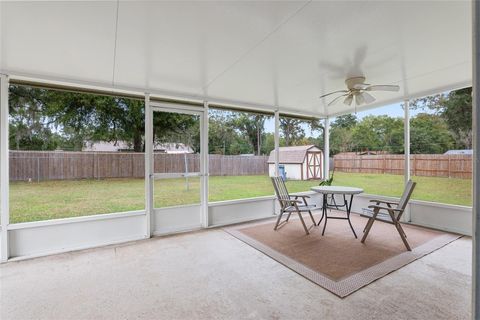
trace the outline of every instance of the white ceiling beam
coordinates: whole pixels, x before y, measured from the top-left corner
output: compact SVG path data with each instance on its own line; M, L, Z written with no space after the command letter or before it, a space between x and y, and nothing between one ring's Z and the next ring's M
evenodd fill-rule
M75 88L79 90L95 90L108 92L113 95L118 94L129 94L142 96L145 92L149 92L151 99L168 99L172 100L196 103L202 106L204 101L208 101L212 105L220 105L226 107L239 108L247 110L268 112L273 114L277 110L281 113L302 117L323 118L322 114L310 112L303 112L298 110L280 106L273 106L263 105L242 101L238 101L218 98L206 95L195 95L184 93L148 88L133 87L107 84L67 79L61 79L53 77L48 77L36 75L31 75L23 73L17 73L6 70L0 70L0 73L9 75L11 81L16 81L34 82L40 84L65 86Z

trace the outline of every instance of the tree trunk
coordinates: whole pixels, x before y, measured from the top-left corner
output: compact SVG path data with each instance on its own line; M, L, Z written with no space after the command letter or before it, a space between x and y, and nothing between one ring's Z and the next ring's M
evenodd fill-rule
M133 148L135 152L142 152L143 142L142 144L141 132L140 132L137 130L136 129L133 135Z

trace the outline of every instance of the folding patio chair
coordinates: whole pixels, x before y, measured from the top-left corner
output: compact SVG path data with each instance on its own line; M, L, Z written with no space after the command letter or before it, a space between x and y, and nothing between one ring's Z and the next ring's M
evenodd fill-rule
M368 208L373 209L373 213L370 217L364 229L364 234L361 242L364 243L375 220L392 224L395 226L402 240L408 251L412 251L407 241L407 237L400 223L400 219L404 212L413 191L416 185L417 184L410 179L407 184L400 200L398 203L380 200L370 200L370 202L374 202L377 204L368 206ZM379 212L383 210L387 211L387 213L383 212Z
M274 230L276 230L281 226L288 222L292 212L296 212L298 215L305 231L308 236L309 233L309 229L317 224L316 223L312 214L311 210L320 209L313 205L309 205L306 200L310 196L304 195L290 195L288 191L282 178L280 177L271 177L275 192L278 200L280 204L280 213L277 220ZM308 212L313 223L313 225L308 229L306 225L302 216L301 212ZM286 220L280 223L282 217L284 213L288 213ZM303 201L300 201L299 198L302 198Z

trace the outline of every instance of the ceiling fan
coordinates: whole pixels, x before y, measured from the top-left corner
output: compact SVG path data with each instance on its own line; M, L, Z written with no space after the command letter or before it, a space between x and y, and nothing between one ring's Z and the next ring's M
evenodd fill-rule
M329 102L327 106L331 106L339 101L344 97L343 104L350 106L354 100L357 106L364 104L368 104L374 102L376 99L368 92L377 91L387 91L398 92L400 88L398 85L373 85L365 83L365 77L361 76L346 79L345 83L347 87L347 90L340 90L328 93L319 97L322 98L335 94L342 94Z

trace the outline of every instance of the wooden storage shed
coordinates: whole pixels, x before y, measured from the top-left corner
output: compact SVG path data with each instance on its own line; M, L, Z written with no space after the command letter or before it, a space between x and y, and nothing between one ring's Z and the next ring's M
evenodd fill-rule
M323 151L315 145L308 145L304 146L279 147L279 166L284 168L287 179L298 180L323 179ZM270 177L275 176L275 151L273 150L270 154L268 161L269 167L269 173Z

